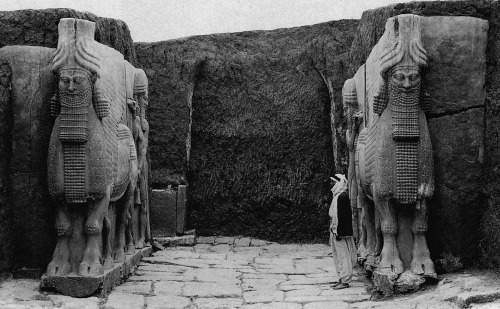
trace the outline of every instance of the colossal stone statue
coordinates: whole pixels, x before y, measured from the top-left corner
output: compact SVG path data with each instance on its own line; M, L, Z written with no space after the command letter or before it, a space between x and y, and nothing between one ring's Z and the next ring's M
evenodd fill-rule
M147 153L149 130L149 125L146 116L148 104L148 81L145 72L141 69L136 69L134 77L134 99L138 104L138 110L134 128L134 139L136 142L138 157L138 172L139 176L135 193L135 204L140 207L139 216L139 230L136 248L142 248L149 245L150 237L149 212L149 198L148 172L149 166L147 158Z
M376 269L375 275L389 276L389 280L395 280L402 273L418 286L423 282L421 276L436 277L425 236L427 229L428 202L434 191L433 158L425 112L428 108L426 93L422 84L422 75L427 64L427 55L420 38L420 17L412 15L401 15L388 20L385 33L375 51L370 56L377 66L371 66L371 81L364 80L371 89L367 101L361 106L357 104L357 88L356 77L345 82L344 91L344 104L349 107L347 138L350 151L349 172L355 174L348 178L354 180L349 183L362 209L362 234L359 251L366 263L365 267ZM403 263L399 239L404 235L408 226L404 223L408 218L411 222L412 246L410 253L403 247L405 257L410 255L410 263ZM356 109L362 111L363 118L359 133L353 121L353 113ZM358 135L354 156L354 140ZM378 237L377 231L381 231L382 239ZM369 72L368 68L364 67L363 71ZM355 168L351 167L355 160Z
M56 219L57 241L53 256L42 282L42 287L55 287L60 291L75 296L83 296L93 293L102 283L104 274L126 260L128 255L136 255L136 247L142 249L149 238L148 234L147 195L147 164L146 160L148 128L144 110L147 105L147 80L144 73L138 83L138 104L130 98L134 95L134 84L127 81L136 79L137 70L124 60L120 53L94 41L94 22L67 18L60 21L58 46L52 61L52 68L57 85L57 90L51 101L50 110L55 120L50 140L48 159L48 187L57 212ZM100 281L94 281L83 288L66 287L75 281L64 282L50 279L67 276L100 277ZM134 195L140 196L140 204L145 207L140 220L133 221ZM127 265L116 274L128 275L131 266ZM115 282L106 288L110 288L121 279L113 278L104 282Z

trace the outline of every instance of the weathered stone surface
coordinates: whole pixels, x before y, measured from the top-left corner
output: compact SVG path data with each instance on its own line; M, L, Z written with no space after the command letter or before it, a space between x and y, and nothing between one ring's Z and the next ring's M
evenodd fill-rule
M275 302L283 301L284 295L285 294L281 291L271 290L260 290L256 291L249 291L243 292L243 297L245 301L245 303L249 304L254 303L270 302L277 301Z
M182 287L183 287L185 283L184 282L168 281L161 281L154 284L154 294L157 295L182 295Z
M189 168L191 223L200 234L245 235L275 240L326 240L328 220L324 215L328 196L328 178L333 170L332 146L329 113L332 98L339 100L344 63L357 22L345 20L298 28L193 37L157 43L135 43L138 61L145 70L151 83L150 100L159 103L150 108L151 129L150 142L151 149L153 186L185 184ZM331 98L326 78L335 78Z
M235 239L234 244L235 246L246 247L250 246L251 240L252 239L245 237L241 237L243 238Z
M152 282L127 282L115 288L114 291L119 292L138 294L140 294L145 295L150 293L152 288Z
M143 295L138 295L121 292L116 291L116 292L111 294L102 308L105 309L118 309L125 308L136 309L140 309L144 308L145 303L145 299Z
M323 309L328 308L349 309L350 307L348 303L339 301L328 301L326 302L317 302L309 303L304 306L304 309Z
M206 309L227 308L240 308L243 304L243 300L239 298L197 298L194 303L195 303L198 309Z
M184 308L190 304L190 299L185 297L177 296L167 296L163 295L161 296L153 296L147 298L146 303L147 308L152 309L171 309Z
M223 283L215 284L212 282L202 282L198 283L196 282L194 283L188 283L184 286L183 290L184 296L191 297L195 296L200 297L240 297L242 294L242 292L238 285L239 284L225 284Z
M269 303L253 304L245 305L241 308L246 309L301 309L302 305L297 303L287 302L271 302Z

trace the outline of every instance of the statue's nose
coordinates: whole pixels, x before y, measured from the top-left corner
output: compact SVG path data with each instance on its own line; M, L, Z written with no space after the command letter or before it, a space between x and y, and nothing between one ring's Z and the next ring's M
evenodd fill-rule
M73 91L75 88L74 89L74 85L73 81L70 81L68 89L69 91Z
M411 86L409 78L405 78L404 80L403 87L405 88L409 88Z

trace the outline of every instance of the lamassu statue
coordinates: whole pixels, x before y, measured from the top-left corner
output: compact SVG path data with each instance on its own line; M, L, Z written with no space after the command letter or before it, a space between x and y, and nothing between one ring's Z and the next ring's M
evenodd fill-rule
M395 280L402 272L422 284L421 276L436 277L434 266L426 242L428 203L434 192L433 155L425 113L428 108L428 99L421 81L427 64L427 56L420 37L420 17L412 15L401 15L389 20L386 27L386 32L366 63L353 79L346 81L344 88L344 100L349 113L359 110L359 114L355 115L362 121L360 126L351 125L348 129L348 140L356 144L354 156L355 168L350 167L349 171L355 173L351 182L352 190L357 193L357 202L362 208L362 233L360 243L361 253L368 269L374 269L378 275L389 275L389 280ZM365 93L358 93L362 89L367 89L367 102L355 102L361 97L365 98ZM412 230L410 237L404 238L408 228ZM399 247L408 245L412 247L411 251ZM410 263L403 263L403 254Z
M51 102L51 114L56 117L51 136L48 160L48 179L49 191L57 210L56 226L57 230L57 244L46 272L46 276L62 276L73 273L83 276L96 276L113 267L114 262L123 262L128 254L133 254L135 250L130 213L133 206L138 174L137 148L131 130L126 124L130 114L127 109L127 98L132 95L132 89L127 89L125 79L126 75L134 74L118 52L95 42L93 38L95 24L86 20L61 19L59 26L59 43L51 65L59 88Z

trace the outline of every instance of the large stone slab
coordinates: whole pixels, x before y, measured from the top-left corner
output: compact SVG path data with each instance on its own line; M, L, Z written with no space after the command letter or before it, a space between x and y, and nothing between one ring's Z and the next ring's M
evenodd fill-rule
M101 276L84 277L73 274L65 276L42 276L40 284L40 289L54 289L63 294L74 297L87 297L95 294L101 297L104 297L111 292L114 287L120 284L124 280L134 273L142 258L151 255L152 251L151 246L143 249L137 250L133 255L127 255L127 259L121 263L116 263L112 269L106 270Z

